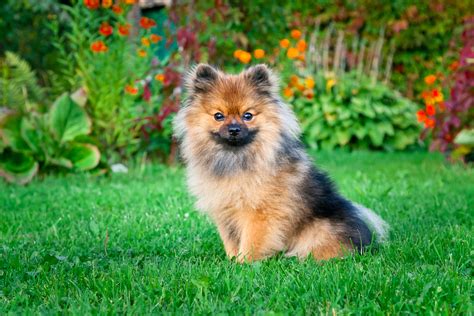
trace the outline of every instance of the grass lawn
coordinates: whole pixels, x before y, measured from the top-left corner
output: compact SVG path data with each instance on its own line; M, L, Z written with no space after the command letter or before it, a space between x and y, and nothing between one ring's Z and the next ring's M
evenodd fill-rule
M58 313L66 311L76 314L93 313L193 313L268 314L272 312L291 314L321 313L392 314L409 313L472 314L473 266L474 170L445 164L441 156L422 153L334 153L317 155L317 163L330 173L346 196L376 210L392 225L390 240L378 253L330 261L322 264L309 259L300 263L297 259L280 257L252 264L240 265L227 260L215 228L206 217L194 210L192 200L186 191L183 170L155 166L144 171L96 178L86 175L52 176L23 187L0 184L0 313Z

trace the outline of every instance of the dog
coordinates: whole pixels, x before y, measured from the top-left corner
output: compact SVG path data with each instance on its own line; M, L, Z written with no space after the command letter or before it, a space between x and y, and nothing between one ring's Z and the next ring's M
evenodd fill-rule
M220 234L227 256L241 262L260 260L282 252L289 256L304 258L310 255L317 260L325 260L342 256L355 251L361 252L384 240L388 226L382 219L371 210L351 202L340 195L328 176L314 166L300 141L300 127L292 110L280 99L278 77L265 65L256 65L236 75L226 74L208 64L199 64L189 71L184 80L187 96L174 120L174 134L179 144L181 155L185 163L189 190L196 198L196 206L210 215Z

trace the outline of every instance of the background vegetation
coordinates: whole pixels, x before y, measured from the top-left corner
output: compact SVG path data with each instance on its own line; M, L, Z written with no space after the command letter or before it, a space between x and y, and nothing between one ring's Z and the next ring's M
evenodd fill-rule
M33 122L32 115L45 121L56 99L79 90L85 103L81 107L91 124L86 133L71 141L95 150L82 151L83 156L95 164L86 167L100 173L108 172L113 164L143 162L151 159L171 163L176 160L176 145L171 136L171 122L182 98L181 75L195 62L209 62L234 73L249 65L263 62L272 66L282 77L282 95L293 108L303 124L303 139L309 147L328 149L338 147L393 151L432 147L448 153L452 159L472 160L473 82L472 42L474 26L471 1L419 2L338 1L333 5L320 0L315 3L282 1L269 6L264 2L204 1L173 1L170 7L142 8L132 0L43 1L39 4L29 0L15 1L7 0L0 8L3 17L0 27L6 39L0 44L0 66L3 74L0 80L0 174L10 181L25 182L38 172L82 170L64 156L69 149L62 143L51 145L51 128ZM23 140L28 139L28 127L33 130L43 130L43 136L36 138L33 146L19 148L16 143L20 134ZM456 136L462 131L461 144Z

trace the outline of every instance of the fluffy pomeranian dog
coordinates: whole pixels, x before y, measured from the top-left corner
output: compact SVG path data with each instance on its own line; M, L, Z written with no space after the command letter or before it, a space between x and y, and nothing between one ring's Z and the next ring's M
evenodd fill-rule
M252 67L237 75L226 74L206 64L199 64L190 71L184 80L188 95L174 121L174 132L180 144L181 153L187 168L187 180L190 191L197 199L197 207L208 213L216 224L226 252L229 257L236 257L239 262L259 260L284 251L286 255L304 258L311 255L319 261L341 256L351 251L363 251L367 246L384 238L387 225L382 219L370 210L350 202L339 194L326 174L314 167L300 140L300 128L293 112L280 98L277 78L267 66L259 65Z

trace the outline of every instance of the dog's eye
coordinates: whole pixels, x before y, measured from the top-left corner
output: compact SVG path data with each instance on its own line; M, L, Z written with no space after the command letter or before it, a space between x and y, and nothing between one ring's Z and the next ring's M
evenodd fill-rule
M222 113L218 112L214 114L214 117L216 121L223 121L225 117L224 116Z
M246 121L250 121L253 117L253 115L251 113L247 112L245 114L244 112L243 119Z

